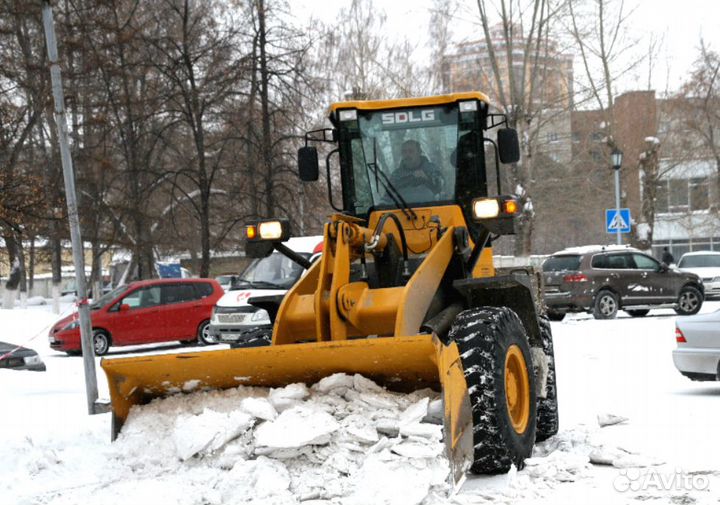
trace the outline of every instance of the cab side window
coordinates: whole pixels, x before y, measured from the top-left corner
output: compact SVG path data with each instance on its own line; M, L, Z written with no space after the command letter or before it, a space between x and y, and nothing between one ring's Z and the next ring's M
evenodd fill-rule
M640 254L633 254L633 258L637 269L643 270L654 271L659 271L660 267L659 263L655 260L647 256Z
M167 304L180 303L190 301L197 299L192 284L188 283L184 284L178 284L162 285L162 303Z

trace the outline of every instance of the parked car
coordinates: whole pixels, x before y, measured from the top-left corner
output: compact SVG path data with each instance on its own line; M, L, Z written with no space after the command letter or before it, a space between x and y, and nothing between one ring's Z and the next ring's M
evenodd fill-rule
M544 299L549 319L561 321L567 312L591 312L597 320L615 318L620 308L635 318L645 316L652 308L673 308L678 314L689 315L697 313L701 308L704 298L703 284L697 275L672 268L633 248L622 246L587 246L563 250L552 255L543 263Z
M720 296L720 252L714 251L698 251L684 254L678 263L678 268L682 271L694 273L700 277L704 285L705 293L706 298L716 297Z
M24 347L9 343L0 341L0 369L26 370L37 371L46 371L46 366L36 351Z
M227 343L232 346L261 345L269 343L272 330L271 320L267 311L247 303L251 298L265 296L283 296L305 272L304 268L279 252L275 252L266 257L254 260L241 275L236 278L235 282L217 303L214 309L209 330L210 337L217 341ZM287 247L311 261L315 260L322 252L323 236L293 237L285 243Z
M710 313L676 319L676 337L677 347L673 352L673 360L676 367L681 373L692 380L705 381L720 380L720 310Z
M185 343L212 343L207 333L213 306L224 292L215 279L187 279L157 279L133 282L125 286L120 286L91 304L91 316L95 354L100 355L106 354L110 346L135 345L179 340ZM71 354L81 354L80 334L78 317L76 313L59 321L49 330L50 347Z

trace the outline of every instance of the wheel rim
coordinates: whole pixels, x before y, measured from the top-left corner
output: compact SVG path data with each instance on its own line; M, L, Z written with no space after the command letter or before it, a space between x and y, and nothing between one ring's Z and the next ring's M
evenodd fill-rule
M605 316L609 316L613 314L616 310L617 306L614 298L610 295L603 295L599 301L599 310L601 314Z
M95 334L93 339L94 345L94 349L96 354L103 354L107 349L107 345L104 336L101 334Z
M524 357L520 348L515 343L509 347L506 355L505 364L505 388L507 409L513 429L519 434L524 433L529 423L530 413L530 391L528 371Z
M210 342L210 336L209 323L206 323L202 326L201 331L201 338L204 344Z
M698 305L699 301L697 295L693 292L688 291L683 293L680 298L679 303L681 309L686 312L690 312L694 310Z

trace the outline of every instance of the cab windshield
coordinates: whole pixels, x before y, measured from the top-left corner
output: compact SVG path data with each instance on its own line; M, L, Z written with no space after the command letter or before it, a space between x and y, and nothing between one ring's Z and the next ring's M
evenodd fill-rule
M420 204L435 204L454 201L456 196L457 146L472 144L473 149L466 149L465 158L477 151L477 138L471 129L463 130L459 125L457 103L448 106L422 107L390 111L357 111L357 124L350 128L350 157L352 161L353 195L354 212L358 215L367 214L371 208L399 207L404 203L411 207ZM458 142L463 138L473 142Z
M266 289L270 288L285 289L289 289L299 278L304 270L302 267L282 254L278 253L274 253L264 258L254 260L230 288L232 290L254 288ZM309 254L299 253L305 257L309 257Z

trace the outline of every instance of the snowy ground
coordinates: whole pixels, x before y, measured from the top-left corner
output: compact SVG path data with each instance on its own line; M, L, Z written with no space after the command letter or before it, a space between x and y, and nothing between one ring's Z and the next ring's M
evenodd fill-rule
M272 391L250 388L178 397L140 409L129 420L121 437L114 444L109 442L109 415L86 416L82 361L48 349L46 328L57 319L48 306L33 306L24 310L0 311L0 340L26 343L40 353L47 365L47 373L0 370L0 504L153 503L193 505L234 503L377 504L505 503L522 504L699 504L720 503L720 383L693 383L675 371L672 362L674 312L653 310L654 317L597 321L582 315L554 324L561 422L561 434L540 445L524 470L501 476L470 478L459 494L448 496L436 415L438 403L431 391L402 396L380 390L358 377L337 376L313 388L293 387ZM621 416L628 420L601 428L598 420ZM107 395L104 376L98 366L100 396ZM706 303L702 312L720 309L720 302ZM180 348L170 345L159 348L166 352ZM134 348L132 352L147 352L147 348Z

